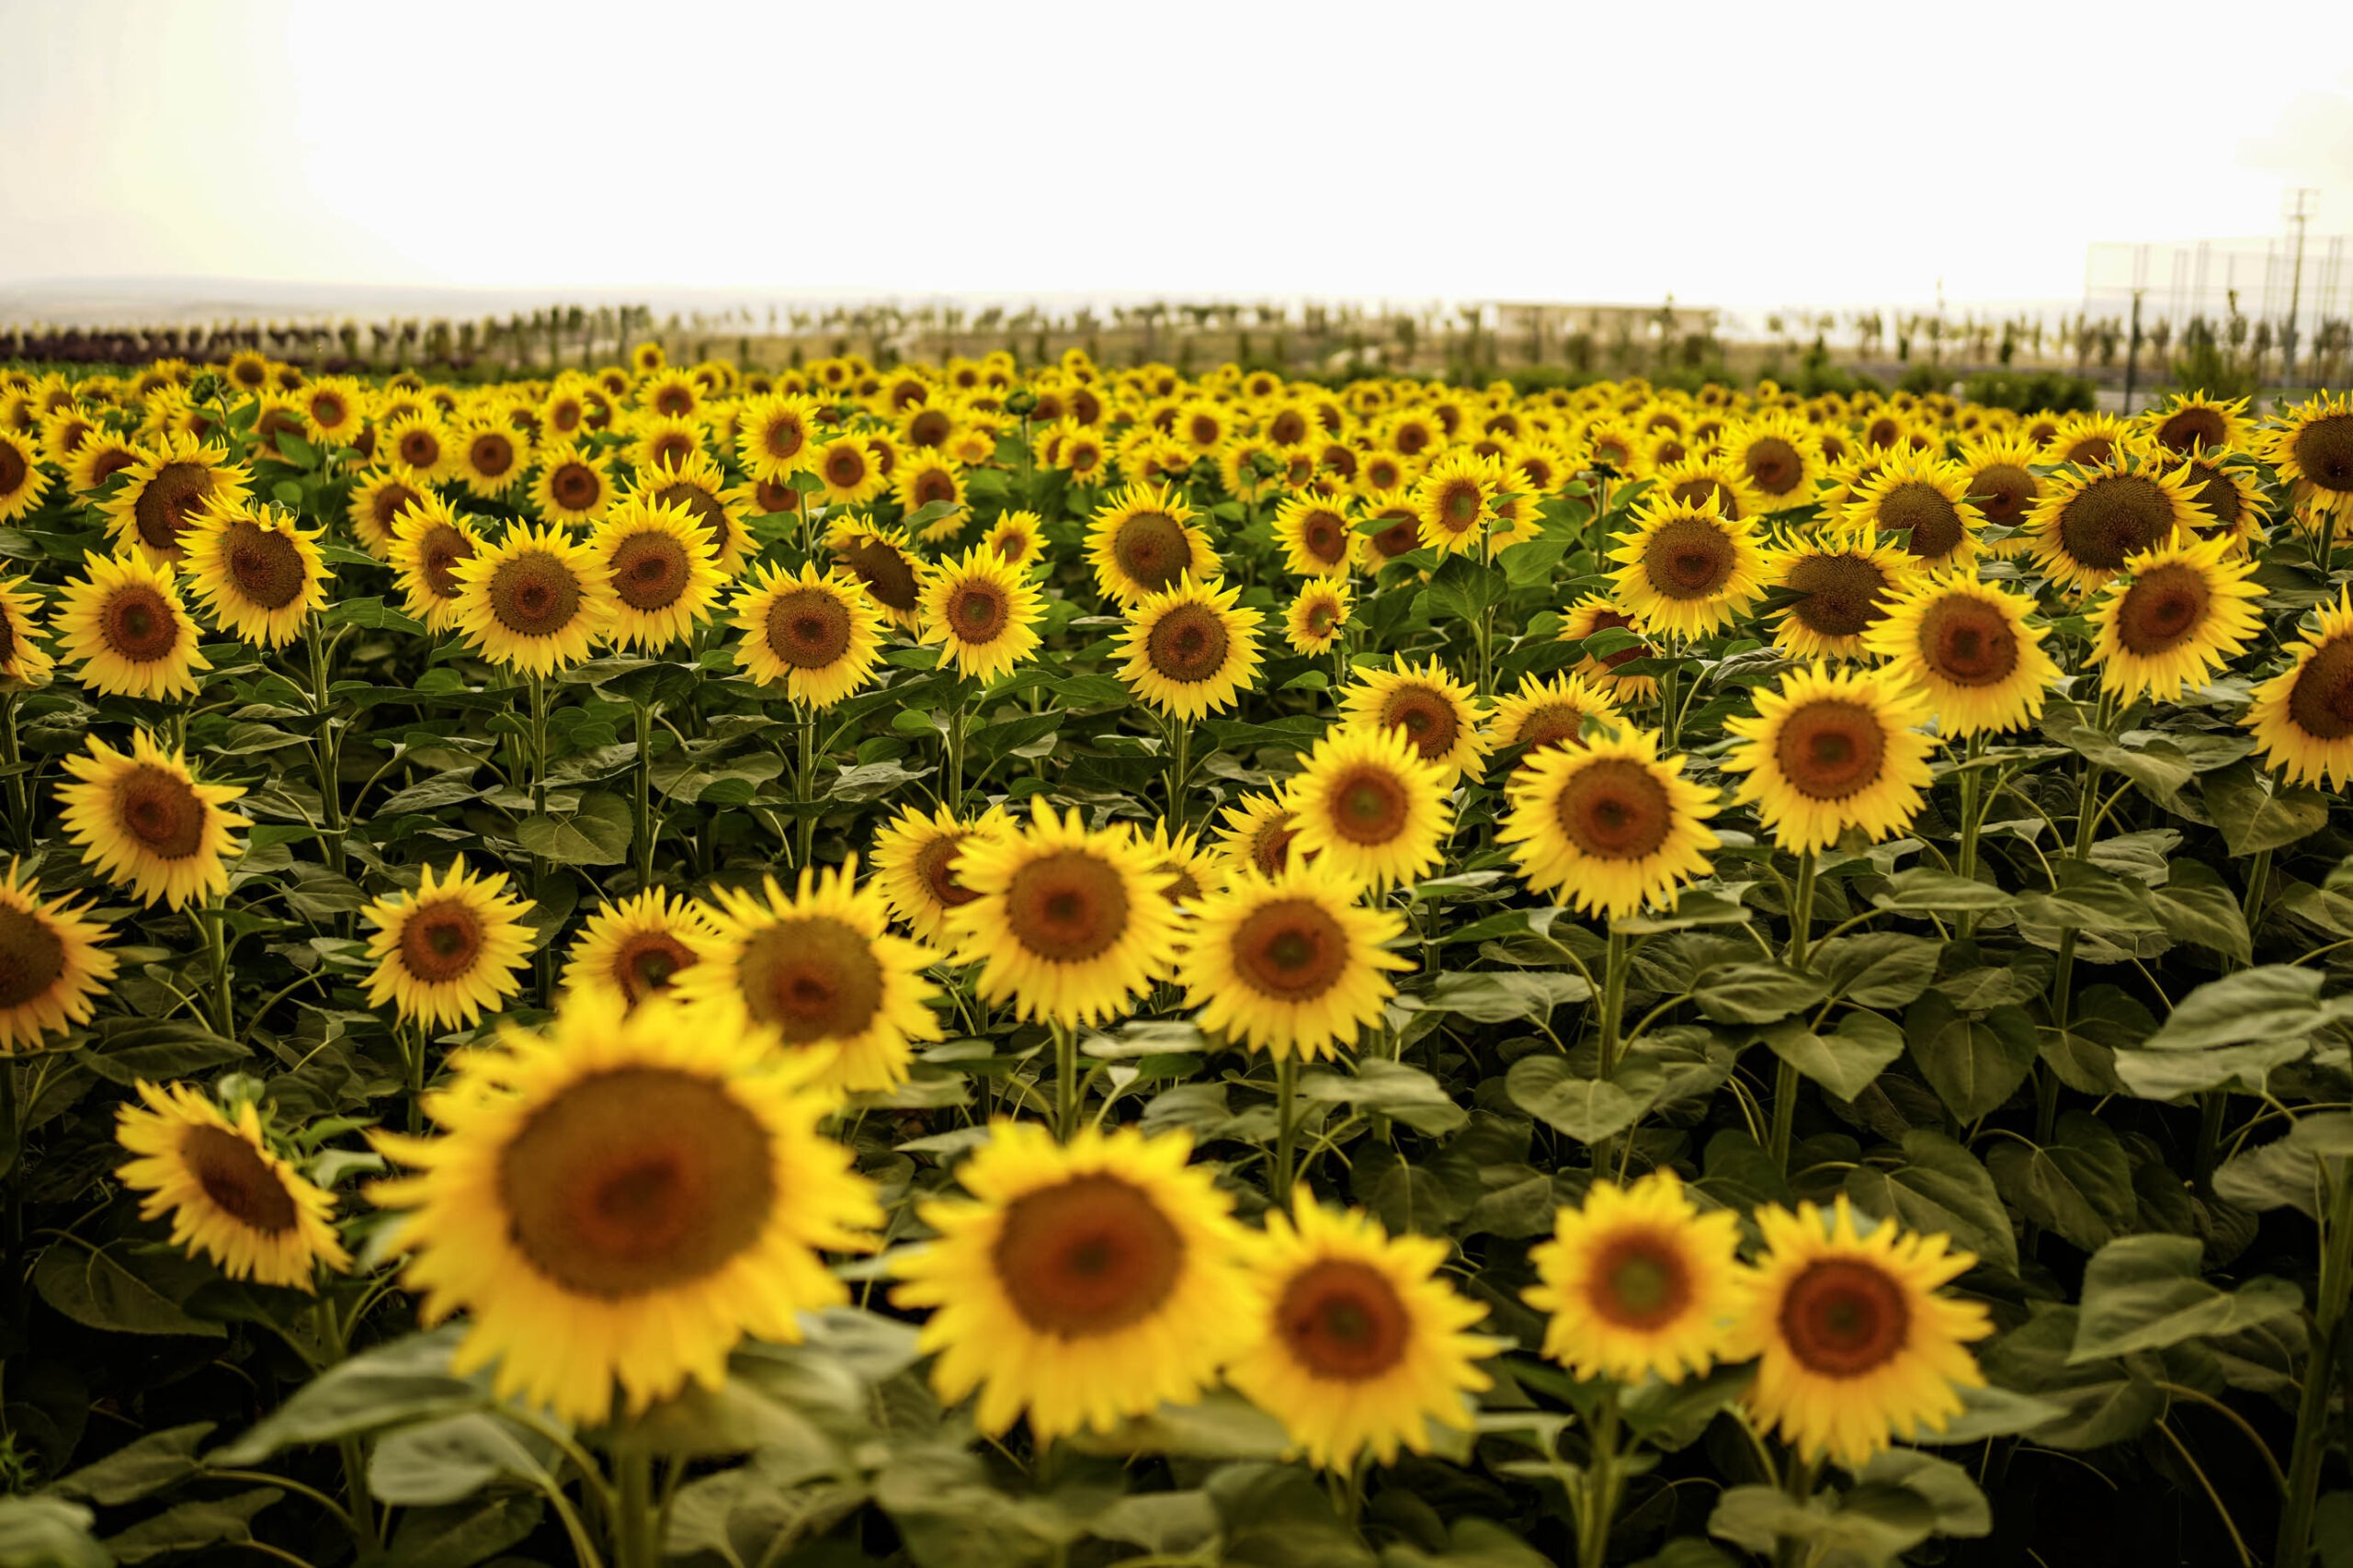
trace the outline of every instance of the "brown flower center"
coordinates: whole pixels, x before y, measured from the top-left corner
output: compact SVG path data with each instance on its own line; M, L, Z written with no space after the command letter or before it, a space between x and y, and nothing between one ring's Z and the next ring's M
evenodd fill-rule
M1182 577L1193 563L1191 543L1182 525L1166 513L1143 509L1127 517L1115 525L1110 552L1121 574L1137 588L1149 592L1163 591Z
M507 631L523 637L546 637L559 634L573 624L581 608L582 591L578 579L563 562L548 554L532 550L509 558L497 565L488 583L488 598L494 617Z
M1802 459L1794 446L1779 437L1765 437L1750 443L1741 456L1748 480L1765 494L1777 497L1786 496L1795 489L1803 472Z
M246 1228L274 1235L292 1230L300 1219L297 1207L280 1177L248 1142L233 1132L211 1125L187 1128L179 1145L179 1154L210 1203Z
M1921 657L1931 672L1948 682L1968 687L1995 686L2009 678L2019 665L2019 641L2013 624L1999 608L1972 597L1952 594L1931 604L1922 619L1918 645Z
M1419 540L1417 522L1411 518L1401 518L1373 535L1371 540L1372 547L1385 559L1402 555L1418 548Z
M119 828L138 842L143 850L164 860L180 860L195 855L201 845L207 814L206 805L189 782L172 771L152 765L139 765L122 773L115 784L114 811Z
M2335 414L2310 422L2296 433L2290 445L2291 455L2308 481L2318 487L2337 492L2353 491L2353 414Z
M2163 653L2193 636L2204 623L2211 598L2211 588L2203 575L2189 566L2174 562L2140 573L2125 593L2118 609L2117 632L2120 643L2134 654L2152 655Z
M385 484L376 491L370 501L370 516L379 528L389 531L399 514L410 506L424 499L418 491L402 483L393 482Z
M114 475L135 465L137 460L134 454L119 448L112 448L98 455L92 460L89 470L90 489L95 489L102 485Z
M1878 526L1884 531L1902 531L1907 534L1907 548L1914 556L1927 560L1940 560L1961 543L1965 534L1964 519L1955 504L1934 485L1919 481L1908 481L1895 485L1881 499Z
M601 495L603 485L597 470L589 463L574 460L568 460L557 465L548 475L550 494L559 506L570 511L585 511L595 505Z
M2027 468L2010 462L1995 462L1981 468L1969 481L1968 494L1991 525L2017 527L2040 492L2040 483Z
M1348 536L1346 521L1334 513L1320 508L1310 513L1302 524L1299 535L1302 546L1309 556L1326 566L1336 566L1346 560Z
M838 446L827 452L824 460L824 474L827 483L837 490L851 490L865 482L870 471L870 459L862 449L851 444Z
M682 384L666 385L657 392L654 404L655 412L665 416L680 416L691 412L695 404L695 394L691 389Z
M1563 702L1546 702L1528 710L1521 719L1515 743L1532 753L1572 746L1582 746L1582 729L1586 714L1575 704Z
M1853 637L1884 617L1887 583L1880 569L1868 560L1849 555L1809 555L1799 558L1787 571L1785 585L1807 596L1791 606L1790 613L1803 625L1819 635L1835 638Z
M673 535L651 528L629 534L614 546L610 559L611 576L618 597L633 609L649 613L672 608L686 592L693 567L687 548Z
M907 437L913 445L925 448L938 448L946 442L953 428L952 419L946 412L936 407L926 407L914 417L907 426ZM779 453L788 457L790 453Z
M1701 518L1678 518L1664 524L1646 540L1642 558L1647 578L1654 590L1673 600L1704 599L1723 586L1733 574L1737 560L1730 540L1719 526Z
M180 625L173 606L161 591L144 583L136 583L118 588L102 603L97 619L101 640L109 651L132 665L153 663L171 654L180 641Z
M0 904L0 1011L14 1009L44 995L65 974L65 946L49 922L33 911L8 904Z
M1654 1331L1674 1322L1688 1308L1693 1288L1683 1254L1672 1244L1654 1234L1631 1232L1615 1235L1600 1249L1595 1260L1587 1304L1601 1318L1618 1327L1640 1331Z
M22 450L12 441L0 441L0 498L12 497L24 486L32 471Z
M1297 835L1296 812L1284 812L1269 819L1259 826L1248 846L1249 855L1253 864L1262 874L1272 877L1289 867L1290 844Z
M954 869L965 835L959 833L939 835L925 844L914 858L914 869L932 897L942 908L953 909L970 903L981 896L956 880Z
M495 480L508 475L516 464L516 450L513 441L506 435L495 432L481 432L472 437L468 446L468 462L476 474L485 479Z
M1286 1286L1276 1311L1277 1330L1294 1362L1318 1381L1359 1382L1378 1378L1402 1363L1411 1336L1411 1320L1393 1285L1377 1268L1355 1260L1322 1259L1302 1268Z
M650 498L656 505L684 506L704 530L715 554L724 556L733 535L733 524L721 502L705 490L688 482L668 484L653 493Z
M410 467L422 471L429 471L438 466L441 456L440 441L431 431L420 428L412 428L403 433L397 444L396 450L400 460Z
M2320 740L2333 741L2353 736L2353 638L2336 637L2323 644L2297 674L2288 699L2289 714L2299 728Z
M953 502L956 498L956 483L953 475L941 469L927 468L915 476L913 487L913 498L917 506L941 502Z
M482 959L486 933L475 910L460 897L437 897L419 903L402 923L398 943L403 966L415 979L428 984L449 983L467 976Z
M1404 830L1410 817L1410 797L1404 782L1387 769L1365 765L1341 777L1330 790L1331 824L1342 836L1359 846L1377 846L1392 842Z
M2201 406L2191 406L2177 410L2161 423L2156 433L2159 443L2174 453L2187 455L2203 447L2222 445L2228 434L2227 422L2218 410Z
M2113 438L2104 435L2092 435L2078 438L2067 447L2063 456L2062 461L2086 466L2094 466L2107 462L2113 456L2115 448Z
M2113 474L2098 477L2063 505L2058 520L2061 547L2067 557L2080 565L2100 571L2118 571L2128 556L2151 548L2170 532L2177 520L2174 504L2165 492L2152 480L2141 474Z
M790 1046L855 1038L869 1028L882 1006L884 975L869 940L851 926L827 916L799 916L757 929L746 941L739 964L739 983L747 1008L754 1020L777 1027Z
M631 933L613 954L608 970L609 978L632 1007L654 993L667 990L676 973L698 961L694 950L667 930L650 929Z
M1438 761L1449 755L1459 738L1461 724L1452 702L1445 693L1425 685L1410 684L1398 686L1386 697L1379 714L1380 724L1404 730L1425 760Z
M1186 1241L1149 1195L1114 1176L1089 1173L1029 1192L1007 1205L991 1256L995 1273L1013 1307L1032 1330L1070 1339L1113 1334L1152 1316L1174 1293L1186 1259Z
M1434 437L1428 427L1416 421L1408 421L1400 425L1393 435L1392 445L1396 451L1406 458L1415 456L1427 448Z
M2204 506L2212 516L2214 523L2199 530L2203 538L2234 531L2243 514L2244 507L2237 487L2222 469L2203 462L2194 461L2188 465L2188 483L2193 500Z
M1438 523L1450 533L1460 534L1470 529L1479 522L1485 502L1485 490L1477 481L1465 477L1456 477L1447 481L1439 492L1435 508Z
M980 646L995 642L1010 625L1010 607L1005 592L995 584L974 578L958 583L949 597L947 622L957 637L964 642Z
M222 550L224 562L241 597L258 608L276 611L296 602L309 583L308 569L295 542L278 529L263 528L250 520L240 518L228 525Z
M190 525L190 516L214 494L215 477L211 469L195 461L174 461L162 466L141 489L133 506L134 523L142 542L153 551L176 557L182 537Z
M1638 860L1655 852L1666 841L1673 824L1673 805L1665 785L1639 762L1624 757L1603 757L1588 763L1567 778L1554 802L1554 817L1563 834L1581 853L1598 859Z
M454 564L472 558L476 552L473 541L455 527L443 523L433 526L418 543L419 575L434 597L446 602L457 599L462 588L453 571Z
M573 1294L616 1300L694 1283L717 1272L757 1242L778 1202L771 1137L760 1122L719 1084L668 1069L631 1067L585 1077L533 1113L499 1158L498 1183L514 1244L540 1274Z
M1790 1283L1782 1299L1779 1319L1779 1335L1789 1350L1806 1369L1821 1377L1844 1380L1863 1376L1884 1365L1904 1348L1909 1329L1909 1312L1900 1286L1879 1267L1856 1260L1831 1258L1812 1263Z
M1006 892L1005 920L1011 936L1029 953L1049 962L1072 963L1089 961L1110 949L1130 926L1130 900L1125 883L1116 868L1084 849L1061 849L1029 861L1014 874Z
M1146 639L1146 659L1154 672L1165 679L1180 684L1196 684L1212 679L1225 669L1231 643L1224 622L1211 607L1193 602L1174 606L1158 619Z
M899 613L912 611L918 602L919 587L915 573L904 555L887 540L867 537L851 540L838 549L838 553L853 574L858 577L878 602Z
M854 636L850 611L835 594L817 587L800 587L779 595L768 609L765 631L769 650L786 665L804 669L827 669L847 654Z
M1257 992L1281 1002L1304 1002L1324 994L1340 980L1347 965L1348 945L1345 931L1331 914L1312 899L1299 898L1268 903L1246 916L1231 938L1231 953L1237 974Z
M1780 772L1793 789L1815 801L1843 800L1874 784L1881 775L1888 741L1875 711L1859 704L1836 698L1811 700L1786 715L1776 744L1776 760Z

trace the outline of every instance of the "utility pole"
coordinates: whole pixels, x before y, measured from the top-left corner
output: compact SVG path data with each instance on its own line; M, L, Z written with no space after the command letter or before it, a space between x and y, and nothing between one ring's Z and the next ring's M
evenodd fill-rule
M2137 354L2143 336L2141 324L2142 306L2144 289L2133 289L2122 412L2125 419L2132 416L2137 371Z
M2294 235L2290 305L2283 335L2283 366L2281 381L2283 390L2292 391L2304 244L2309 219L2316 203L2318 191L2309 187L2292 190L2286 204L2285 219L2293 226Z

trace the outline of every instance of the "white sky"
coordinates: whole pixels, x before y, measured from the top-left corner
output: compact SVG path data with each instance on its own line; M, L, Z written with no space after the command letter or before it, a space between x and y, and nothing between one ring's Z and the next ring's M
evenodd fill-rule
M2275 233L2285 187L2324 187L2315 233L2353 233L2353 0L2264 0L2258 5L1975 4L930 4L926 0L647 0L611 6L473 0L0 0L0 280L174 276L579 290L654 286L877 293L1156 291L1180 297L1506 297L1764 305L1918 301L2057 298L2080 292L2088 241Z

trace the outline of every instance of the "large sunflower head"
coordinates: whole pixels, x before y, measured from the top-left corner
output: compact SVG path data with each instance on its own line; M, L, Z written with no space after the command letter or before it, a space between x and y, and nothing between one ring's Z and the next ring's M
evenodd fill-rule
M1199 901L1176 973L1202 1028L1268 1051L1278 1058L1328 1058L1337 1047L1353 1046L1364 1028L1377 1024L1394 989L1385 971L1414 967L1386 947L1404 936L1404 918L1392 911L1361 907L1354 885L1314 864L1301 863L1267 878L1252 869L1234 871L1224 887Z
M1723 767L1746 774L1735 801L1757 805L1759 820L1791 852L1831 847L1851 827L1875 842L1903 830L1918 812L1931 775L1927 759L1932 742L1915 727L1928 716L1916 687L1887 673L1799 668L1786 673L1777 691L1757 691L1756 716L1727 719L1725 727L1737 740Z
M57 793L69 839L82 846L84 862L146 903L163 903L175 911L196 898L226 893L226 856L236 847L233 834L251 823L223 807L246 792L241 787L199 783L179 753L162 750L144 731L137 731L129 752L117 752L95 734L88 738L88 756L67 756L63 765L74 780L59 786Z
M606 632L618 645L651 651L667 648L686 641L712 616L723 580L710 538L685 506L651 503L634 494L613 509L593 530L588 543L612 589L612 617Z
M2020 728L2039 716L2060 669L2042 647L2043 629L2029 622L2034 601L1962 572L1927 574L1896 596L1885 618L1864 633L1867 647L1887 662L1890 675L1918 686L1935 717L1939 733L1949 738Z
M1510 805L1497 836L1509 846L1531 892L1559 893L1578 909L1619 918L1669 901L1677 889L1708 873L1715 835L1703 824L1719 810L1713 792L1683 777L1683 757L1660 758L1655 735L1627 726L1579 744L1539 752L1513 775L1508 790Z
M10 522L28 514L39 504L52 483L52 476L42 465L39 442L26 433L0 427L0 523Z
M402 509L395 519L387 556L404 596L406 611L438 633L456 625L463 586L455 569L479 553L485 545L472 518L458 513L439 493L428 492L425 498Z
M434 1028L469 1027L518 991L534 937L523 901L507 892L508 879L503 871L476 876L459 856L438 878L431 866L423 869L414 893L395 893L376 900L361 913L377 926L367 949L376 965L369 980L369 998L372 1006L392 1002L401 1019L418 1019Z
M2216 455L2244 448L2247 441L2246 399L2211 399L2202 391L2171 395L2162 407L2150 410L2141 417L2149 438L2157 446L2177 458L2188 459L2202 451Z
M1419 757L1438 767L1448 790L1466 777L1475 779L1482 775L1490 742L1482 722L1481 703L1472 686L1456 678L1435 656L1417 668L1399 654L1391 669L1365 669L1341 698L1342 715L1349 723L1392 729L1404 733Z
M405 1283L421 1293L427 1323L464 1312L468 1326L452 1363L464 1374L495 1362L494 1388L585 1426L605 1421L618 1403L636 1413L693 1381L715 1390L724 1381L726 1356L745 1334L791 1343L802 1335L799 1315L847 1299L820 1251L862 1249L881 1214L847 1150L818 1131L835 1098L805 1082L813 1062L780 1056L762 1035L710 1028L664 997L625 1013L618 996L587 991L570 997L545 1036L507 1029L495 1046L453 1056L454 1084L427 1101L442 1135L428 1139L377 1135L380 1148L417 1173L373 1187L374 1200L400 1210Z
M2243 723L2253 731L2268 767L2280 768L2291 781L2323 780L2334 786L2353 779L2353 587L2340 591L2338 601L2319 610L2313 630L2290 647L2290 666L2257 687Z
M1938 1289L1974 1265L1973 1256L1952 1249L1946 1236L1901 1233L1891 1221L1864 1229L1843 1195L1829 1212L1802 1203L1794 1214L1772 1206L1754 1215L1768 1249L1756 1269L1750 1303L1734 1335L1734 1356L1758 1358L1757 1374L1743 1397L1760 1425L1773 1428L1809 1460L1826 1456L1857 1471L1892 1441L1942 1430L1964 1407L1959 1390L1985 1381L1967 1345L1992 1331L1984 1305L1942 1295Z
M1703 502L1648 499L1634 512L1635 529L1611 551L1611 559L1622 563L1613 574L1618 602L1644 629L1698 637L1724 629L1746 614L1764 595L1767 565L1753 523L1725 517L1711 496Z
M1603 653L1585 653L1572 672L1610 695L1627 701L1647 701L1656 697L1658 688L1655 677L1641 672L1620 673L1622 666L1656 656L1657 650L1647 642L1638 640ZM1604 631L1635 631L1634 618L1607 599L1589 595L1564 610L1560 641L1582 642Z
M608 568L596 551L559 528L514 524L502 538L449 567L460 585L455 624L488 661L542 676L587 659L596 640L608 632L614 620L616 599Z
M1479 549L1495 517L1495 502L1506 485L1501 464L1467 448L1455 448L1439 455L1423 474L1413 494L1419 525L1417 544L1443 554Z
M1003 514L988 529L983 541L983 548L991 550L1007 565L1018 569L1028 567L1042 559L1044 548L1039 516L1028 511L1017 510Z
M962 559L921 567L922 640L941 644L948 658L961 675L985 683L998 678L1035 652L1041 641L1039 626L1044 612L1044 597L1023 568L1008 562L985 542L969 551Z
M871 600L891 621L911 632L919 631L922 620L922 562L909 548L903 532L895 527L881 527L863 519L847 515L835 519L826 531L826 544L842 567L861 582Z
M2082 591L2097 587L2122 570L2126 559L2160 545L2178 531L2203 532L2214 528L2214 517L2191 493L2188 463L2166 467L2142 462L2133 452L2120 451L2108 461L2063 470L2045 480L2043 494L2029 516L2032 553L2047 576L2059 586Z
M2290 483L2298 504L2313 511L2353 516L2353 393L2322 393L2285 411L2268 432L2268 455L2281 479Z
M1295 652L1313 656L1331 652L1342 635L1355 606L1354 589L1345 579L1319 576L1309 578L1284 613L1285 640Z
M1975 560L1985 518L1971 498L1969 471L1938 453L1905 449L1881 454L1874 472L1853 486L1840 512L1841 521L1853 531L1867 529L1902 545L1916 564L1932 569L1965 564Z
M973 1418L983 1432L1000 1435L1026 1415L1037 1444L1088 1427L1105 1429L1168 1403L1191 1403L1211 1384L1245 1331L1252 1296L1242 1261L1245 1239L1209 1167L1190 1165L1191 1139L1179 1132L1147 1139L1132 1129L1082 1131L1065 1146L1037 1124L1000 1121L956 1174L969 1197L930 1199L918 1211L937 1239L895 1261L897 1305L933 1308L919 1343L936 1355L931 1378L941 1398L953 1402L979 1393Z
M678 974L697 962L696 939L709 929L699 905L654 887L626 900L605 904L584 924L566 958L562 984L567 992L596 990L618 996L626 1009L671 992Z
M2093 659L2098 665L2102 689L2117 694L2126 704L2143 695L2172 701L2193 683L2201 684L2228 660L2244 652L2262 628L2257 606L2265 590L2253 580L2257 564L2253 559L2226 560L2235 541L2226 535L2201 540L2177 535L2161 546L2126 559L2123 575L2109 583L2089 610L2096 631Z
M226 449L181 434L162 434L148 441L142 460L125 470L115 492L101 504L118 548L135 549L150 562L176 562L183 557L185 535L203 512L233 505L250 494L250 471L229 460Z
M876 887L857 887L855 857L841 868L804 868L790 899L771 876L759 890L717 889L701 933L689 938L699 958L676 982L680 997L719 1016L772 1033L788 1050L817 1053L826 1061L812 1081L854 1092L891 1089L909 1076L912 1041L940 1039L941 1028L929 1005L938 990L923 974L939 955L888 931L888 905Z
M157 699L194 697L202 687L197 672L212 667L199 651L199 631L181 598L171 565L152 562L134 551L112 559L93 555L85 560L85 578L66 584L54 623L63 653L79 665L79 681L103 695Z
M913 807L903 807L898 816L877 831L869 858L874 878L890 912L917 940L928 943L943 940L949 915L981 896L962 883L957 873L962 848L973 837L1004 837L1017 831L1002 807L992 807L975 818L961 818L943 805L927 814Z
M42 644L43 630L40 604L22 578L0 579L0 682L13 689L28 689L48 686L53 677L53 658Z
M1991 430L1963 444L1959 458L1969 502L1977 507L1989 528L2015 531L2024 527L2043 490L2044 482L2033 470L2043 461L2039 444L2013 429ZM2024 540L2005 539L1987 547L1998 554L2011 554L2024 547Z
M1608 1378L1631 1384L1654 1375L1670 1383L1705 1374L1730 1353L1738 1320L1747 1305L1749 1277L1737 1259L1739 1216L1728 1208L1700 1212L1672 1169L1663 1167L1627 1187L1597 1181L1579 1208L1557 1210L1553 1237L1530 1251L1540 1282L1523 1292L1528 1303L1549 1314L1542 1350L1582 1379Z
M1338 724L1320 737L1301 772L1284 787L1283 803L1296 817L1292 856L1316 855L1340 881L1378 891L1415 882L1441 863L1443 844L1454 825L1447 776L1438 765L1424 759L1404 728L1354 722Z
M1614 727L1623 723L1614 700L1574 673L1559 673L1548 679L1531 675L1524 677L1515 692L1496 699L1487 721L1489 744L1497 752L1523 752L1522 767L1544 751L1580 746L1586 720L1591 719Z
M396 463L428 480L454 480L458 475L459 459L449 433L437 413L419 408L386 417L380 415L375 448L376 460L385 463Z
M333 1226L334 1197L308 1180L272 1147L256 1106L248 1100L227 1112L194 1085L160 1085L142 1080L136 1085L144 1108L124 1105L118 1112L117 1142L132 1157L116 1173L127 1188L142 1193L142 1218L170 1217L173 1244L210 1256L232 1278L311 1292L317 1266L343 1271L351 1262Z
M1361 540L1339 499L1295 494L1278 504L1273 525L1277 542L1283 551L1286 571L1300 576L1347 576L1358 554Z
M301 530L291 515L271 505L246 500L202 513L183 538L186 568L194 587L206 602L217 627L265 650L282 647L301 633L310 615L326 606L331 574L317 544L320 530Z
M732 581L741 571L752 542L746 525L748 489L729 487L724 474L710 459L699 452L679 465L638 472L628 494L648 505L684 507L711 544L721 573Z
M1101 594L1124 607L1171 588L1188 576L1204 581L1218 575L1218 563L1204 532L1192 522L1194 514L1174 485L1136 483L1107 497L1094 514L1086 533L1086 552Z
M46 1035L89 1021L95 998L117 974L118 960L99 947L112 937L111 927L85 918L82 908L69 900L42 900L37 882L23 877L20 865L13 860L5 878L0 880L0 1058L40 1043Z
M1487 1308L1466 1299L1440 1276L1451 1250L1446 1237L1387 1234L1378 1221L1362 1212L1323 1210L1302 1188L1290 1214L1272 1210L1252 1263L1259 1300L1250 1320L1251 1336L1226 1370L1235 1389L1281 1421L1312 1464L1347 1472L1362 1454L1386 1465L1402 1450L1427 1452L1430 1424L1468 1430L1476 1413L1472 1396L1493 1382L1475 1364L1501 1348L1501 1342L1467 1332L1486 1315Z
M729 608L742 640L735 652L735 663L762 686L784 685L790 701L830 709L870 681L881 657L881 617L871 597L857 579L835 568L820 576L813 565L803 562L797 576L767 563L738 590Z
M1125 660L1120 675L1140 699L1158 712L1190 721L1233 706L1261 664L1256 634L1264 618L1261 611L1239 607L1241 585L1225 586L1188 577L1135 603L1129 610L1129 628L1114 651Z
M585 525L599 520L612 502L614 488L607 458L568 438L555 440L538 450L529 494L531 504L541 522Z
M438 497L425 475L400 466L369 469L358 476L345 512L354 535L363 549L381 560L389 558L398 517L405 510Z
M1871 529L1824 529L1814 537L1784 541L1772 554L1770 568L1773 582L1788 598L1777 611L1775 645L1799 658L1856 659L1864 655L1864 633L1886 617L1893 598L1915 573L1915 562L1906 552L1883 543Z
M1775 513L1796 510L1811 504L1824 472L1824 457L1817 433L1801 419L1775 410L1727 428L1722 438L1724 454L1738 467L1761 512Z
M1075 1028L1120 1015L1170 970L1181 913L1165 895L1172 876L1155 869L1150 849L1125 830L1090 831L1075 810L1064 817L1040 798L1023 831L1000 837L973 836L960 846L956 878L977 897L947 912L944 927L960 962L979 962L978 991L991 1004L1011 999L1020 1016Z

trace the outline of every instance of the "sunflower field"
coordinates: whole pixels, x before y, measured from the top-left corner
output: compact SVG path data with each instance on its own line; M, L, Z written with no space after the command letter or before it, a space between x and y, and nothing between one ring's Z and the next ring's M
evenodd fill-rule
M0 369L0 797L11 864L0 887L0 1562L998 1568L1542 1568L2353 1562L2353 596L2335 561L2353 509L2353 401L2172 399L2145 415L2035 415L1927 397L1599 383L1552 392L1060 362L673 368L650 343L626 365L483 386L333 377L267 360Z

